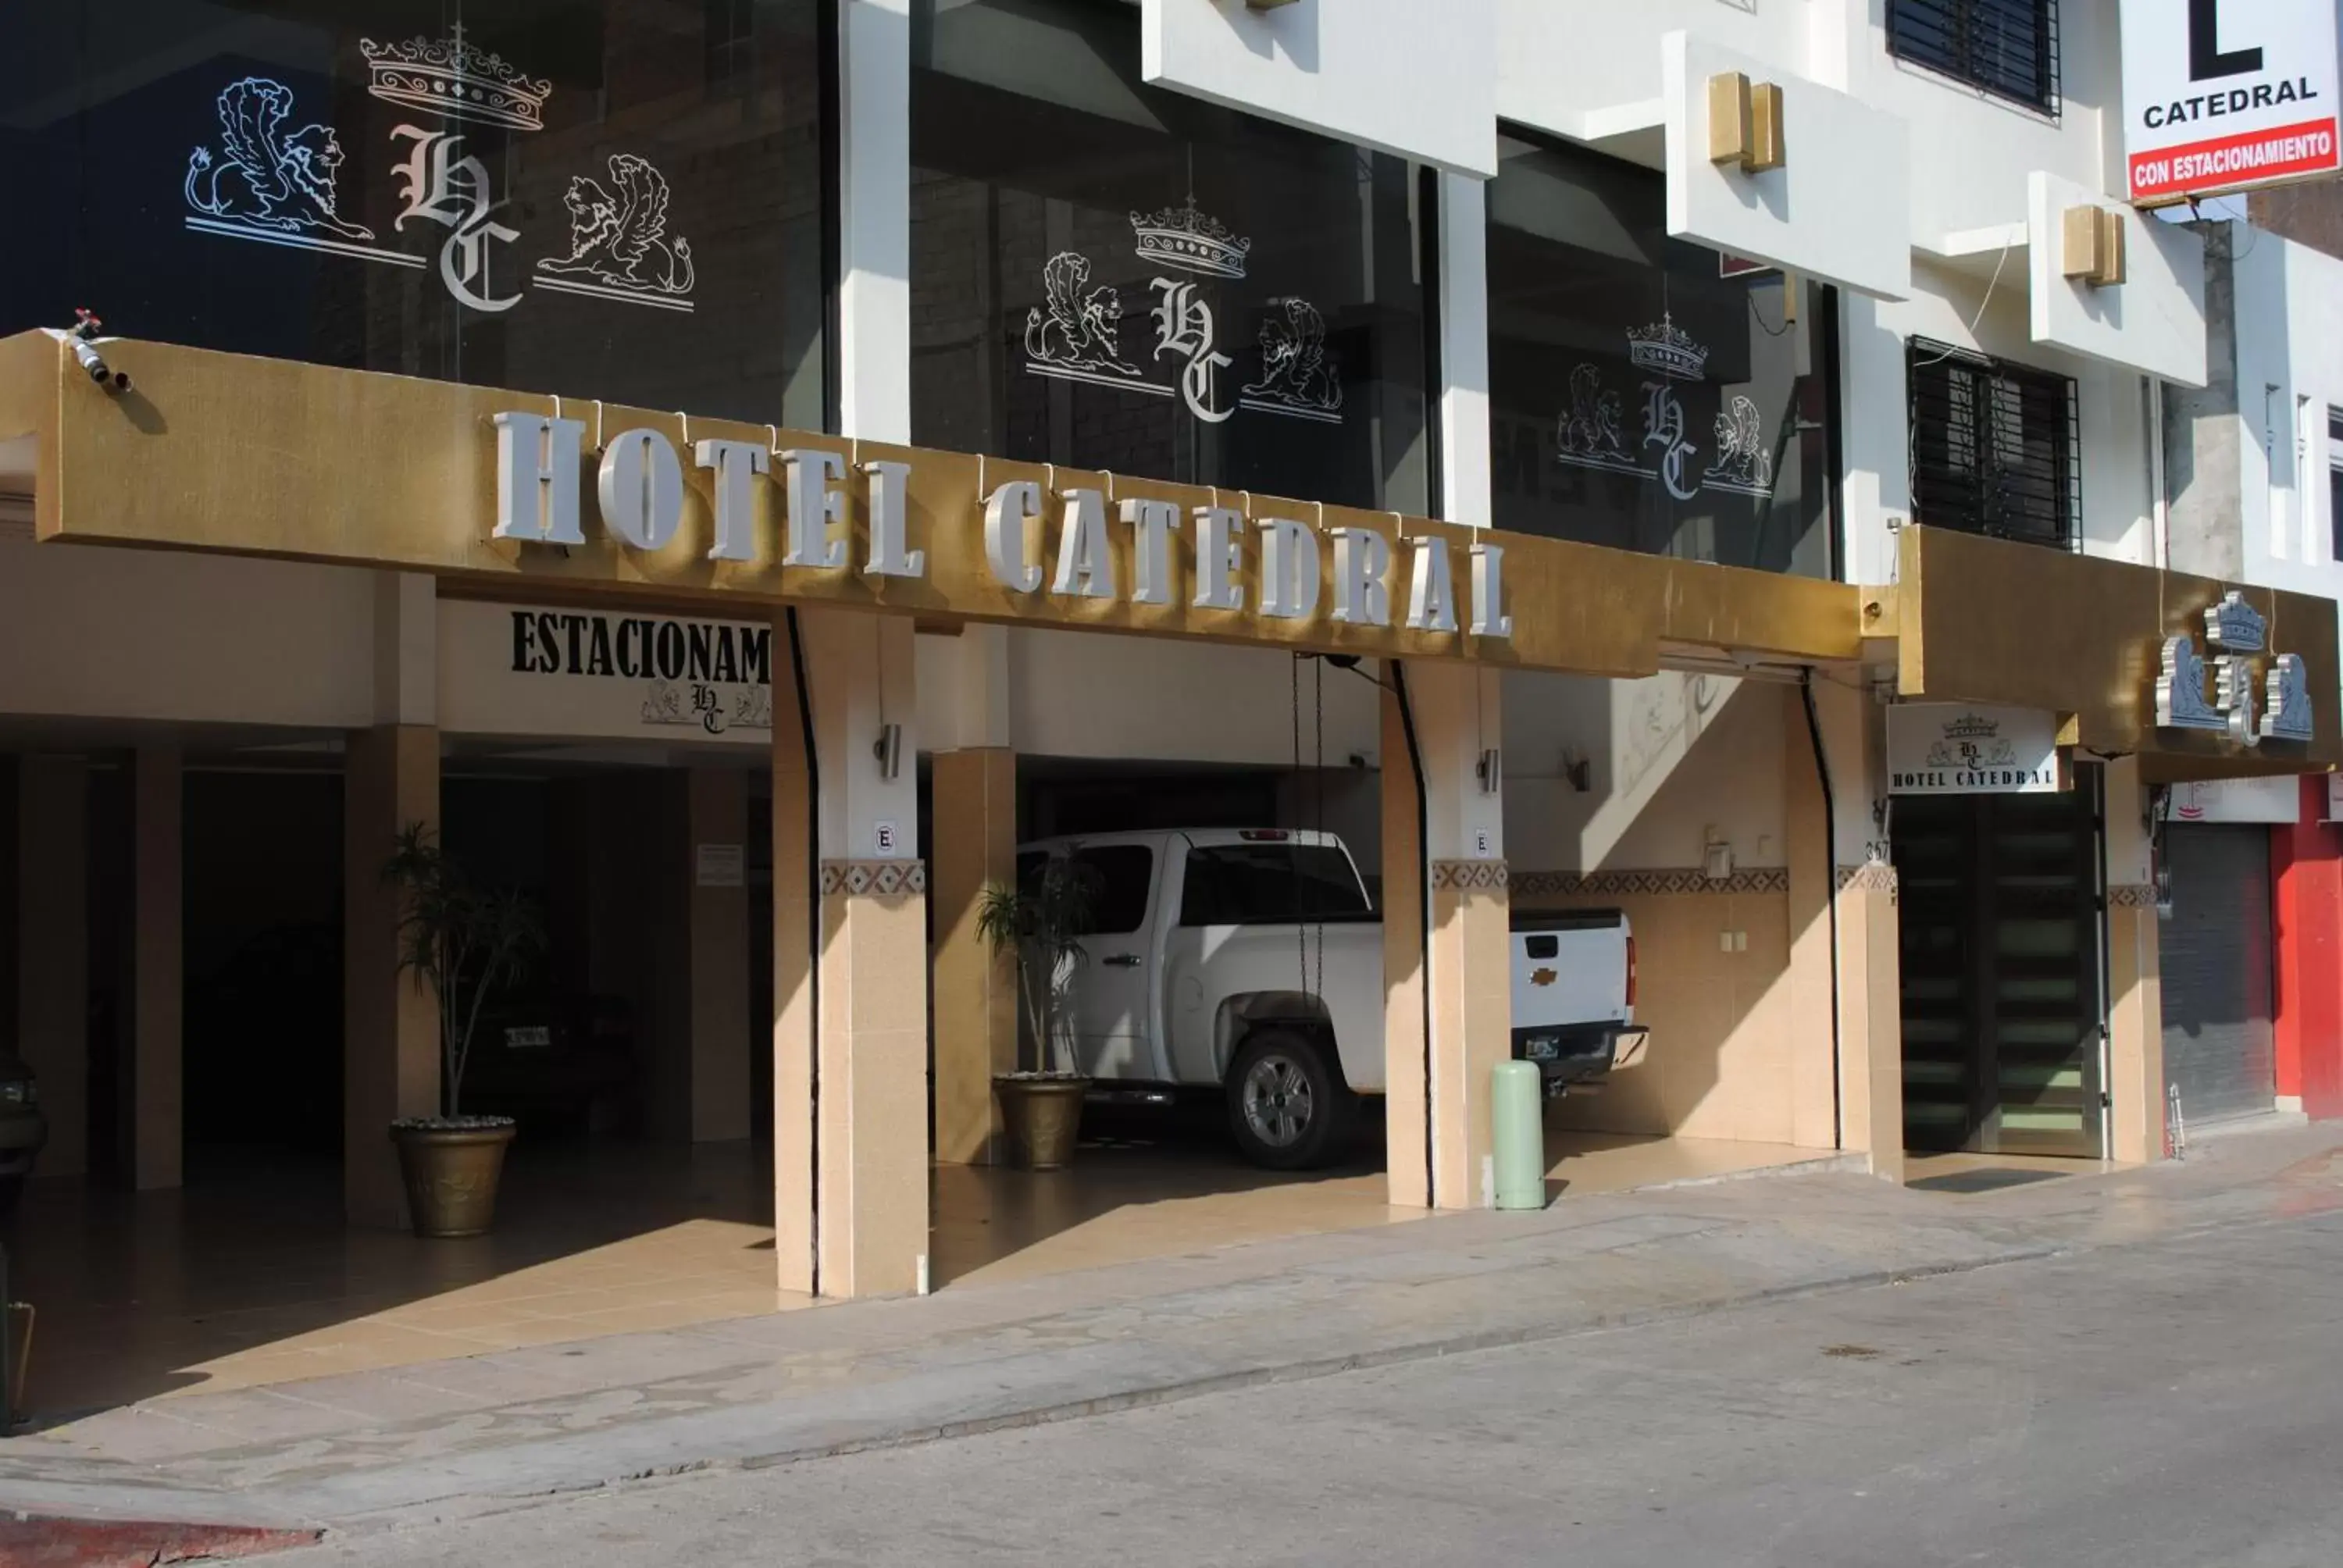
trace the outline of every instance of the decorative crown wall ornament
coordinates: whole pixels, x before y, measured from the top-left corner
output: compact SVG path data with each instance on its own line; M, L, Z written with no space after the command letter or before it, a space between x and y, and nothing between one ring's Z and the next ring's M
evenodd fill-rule
M2239 590L2228 590L2220 601L2204 611L2207 640L2215 647L2232 652L2246 653L2264 651L2267 644L2267 623L2264 617L2245 601Z
M479 48L464 38L462 24L454 25L447 40L434 40L418 35L404 42L382 43L362 38L360 47L371 72L370 95L450 118L532 132L542 128L542 108L553 87L549 80L532 77L495 54Z
M1252 239L1239 236L1215 218L1201 211L1192 193L1183 205L1163 208L1151 215L1131 212L1128 216L1136 237L1135 254L1141 259L1178 270L1232 278L1243 278Z
M1671 317L1664 315L1662 322L1645 327L1628 329L1630 361L1639 367L1654 371L1674 379L1703 380L1710 351L1673 323Z

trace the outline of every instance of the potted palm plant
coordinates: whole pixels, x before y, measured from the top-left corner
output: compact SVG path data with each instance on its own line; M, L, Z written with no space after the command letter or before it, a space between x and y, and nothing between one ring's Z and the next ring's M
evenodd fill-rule
M393 1121L389 1134L397 1146L415 1233L423 1237L459 1237L483 1234L492 1222L504 1156L517 1129L510 1117L463 1115L460 1106L464 1074L484 1003L494 990L520 978L548 945L538 911L518 892L477 886L420 822L405 827L383 874L402 894L399 967L436 1000L441 1048L441 1115Z
M994 1076L993 1084L1011 1141L1029 1168L1041 1171L1061 1168L1071 1159L1078 1138L1083 1101L1091 1081L1079 1070L1067 1001L1074 968L1085 954L1080 939L1089 927L1095 897L1095 873L1068 850L1051 854L1015 886L988 885L979 909L978 932L995 952L1015 955L1024 1037L1031 1041L1033 1068Z

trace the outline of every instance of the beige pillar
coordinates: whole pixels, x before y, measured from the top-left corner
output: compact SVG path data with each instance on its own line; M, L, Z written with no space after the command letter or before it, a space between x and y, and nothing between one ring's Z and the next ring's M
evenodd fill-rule
M180 753L171 747L139 747L133 756L133 1037L132 1091L134 1098L133 1182L140 1190L177 1187L182 1180L183 1111L183 775Z
M1384 763L1386 955L1387 1148L1393 1203L1429 1202L1437 1208L1484 1207L1493 1201L1491 1108L1493 1067L1510 1058L1509 917L1500 795L1483 790L1477 768L1484 753L1500 746L1500 683L1497 670L1458 663L1411 661L1403 668L1408 702L1403 716L1395 691L1387 689ZM1429 937L1412 950L1411 938L1429 915ZM1423 769L1420 832L1414 765Z
M2113 1159L2127 1162L2147 1162L2166 1158L2167 1088L2163 1057L2160 980L2160 930L2155 905L2152 852L2147 825L2147 802L2136 757L2112 760L2105 766L2105 874L2108 890L2105 939L2107 944L2107 1151Z
M1383 671L1381 734L1381 786L1385 1041L1385 1100L1388 1202L1398 1207L1432 1206L1430 1121L1428 1116L1425 900L1428 870L1421 825L1422 798L1413 755L1413 700L1403 705L1397 693L1404 674L1395 663Z
M932 829L934 1108L937 1160L950 1162L992 1162L1001 1129L990 1080L1017 1067L1018 1009L1014 960L981 940L977 930L980 900L987 885L1010 883L1015 876L1016 760L1008 748L978 748L937 753L931 768Z
M689 1138L695 1142L740 1140L749 1136L749 1040L748 959L748 889L738 872L744 852L748 804L746 774L739 769L698 768L687 774L687 857L689 1008Z
M1803 695L1785 692L1786 849L1790 886L1793 1137L1799 1145L1862 1152L1874 1174L1900 1181L1903 1169L1899 944L1895 868L1870 857L1877 803L1885 788L1883 711L1851 673L1816 678L1811 690L1829 773L1829 835L1826 830L1825 789Z
M925 870L917 850L912 627L908 618L801 608L796 618L813 744L809 769L786 693L775 705L776 1220L781 1284L838 1297L900 1293L919 1288L927 1272L929 1177ZM872 751L886 724L903 727L900 771L889 779ZM776 671L787 663L787 620L777 628ZM808 898L809 868L813 929L790 907Z
M385 1226L407 1224L406 1201L387 1126L400 1117L436 1114L439 1109L440 1049L436 1006L429 991L398 969L400 897L382 875L403 828L418 821L437 834L439 817L439 738L436 727L385 725L350 733L345 756L345 1204L352 1222Z
M19 764L17 840L17 1042L22 1058L35 1071L49 1123L48 1141L36 1168L39 1175L76 1176L87 1170L89 1050L87 1021L87 770L78 757L25 756Z

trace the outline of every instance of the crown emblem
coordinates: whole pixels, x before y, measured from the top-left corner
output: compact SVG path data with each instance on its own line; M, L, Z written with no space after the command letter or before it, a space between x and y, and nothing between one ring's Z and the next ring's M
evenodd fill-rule
M1128 216L1136 237L1135 254L1141 259L1180 270L1233 278L1243 278L1252 239L1239 236L1215 218L1200 211L1192 194L1182 206L1166 207L1148 216L1133 211Z
M2219 602L2204 611L2207 638L2212 645L2231 652L2247 653L2262 651L2266 647L2267 628L2265 618L2244 600L2240 592L2230 589Z
M2000 726L1997 720L1988 719L1973 713L1966 713L1943 725L1943 735L1949 739L1983 739L1996 737Z
M1703 379L1709 351L1695 342L1687 333L1673 325L1672 318L1664 315L1662 322L1644 328L1630 328L1627 334L1631 361L1638 367L1661 373L1672 379Z
M456 24L446 41L417 36L405 42L381 44L362 38L360 47L371 71L370 95L452 118L531 131L542 128L541 107L553 88L549 80L532 78L495 54L481 49L464 38L462 24Z

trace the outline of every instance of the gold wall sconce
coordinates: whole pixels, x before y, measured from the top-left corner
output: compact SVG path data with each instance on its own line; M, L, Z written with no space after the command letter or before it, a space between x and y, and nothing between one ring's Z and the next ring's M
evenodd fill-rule
M2120 211L2088 205L2066 208L2062 216L2063 238L2062 263L2063 276L2093 287L2119 286L2126 281L2126 229Z
M1783 90L1777 84L1751 82L1745 73L1725 71L1708 79L1709 158L1713 164L1736 164L1744 172L1755 173L1782 167L1785 162Z

